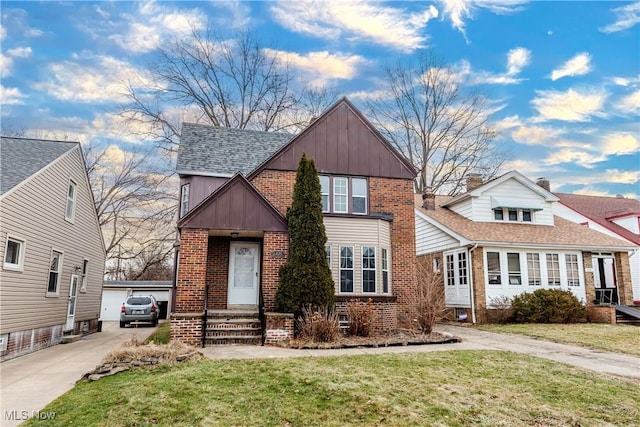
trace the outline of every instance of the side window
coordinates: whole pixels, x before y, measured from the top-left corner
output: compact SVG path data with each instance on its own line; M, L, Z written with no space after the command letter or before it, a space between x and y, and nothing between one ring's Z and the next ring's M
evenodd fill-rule
M367 214L367 180L360 178L352 178L352 209L354 214Z
M53 250L52 250L50 262L49 276L48 281L47 294L53 294L57 295L58 291L59 277L61 269L62 259L63 253Z
M88 267L89 261L86 259L84 259L82 269L81 285L80 290L82 292L86 292L87 290L87 283Z
M321 186L322 204L322 212L330 212L330 178L327 176L319 176Z
M326 259L330 270L331 268L331 246L329 245L325 245Z
M354 258L354 248L351 246L342 247L341 245L340 250L340 292L351 293L349 292L354 292L354 268L353 264Z
M376 268L375 251L375 247L362 247L362 276L363 286L362 293L376 293Z
M6 242L3 269L22 270L23 268L24 261L25 241L21 239L16 238L9 235Z
M389 273L389 268L388 251L385 247L382 250L382 276L383 284L382 282L383 287L382 292L385 294L389 293L389 280L390 282Z
M189 210L189 202L190 188L190 184L184 184L181 188L180 214L181 219Z
M487 252L487 262L488 280L489 284L501 284L501 276L500 261L500 257L498 252Z
M73 180L69 180L68 190L67 195L67 201L66 206L65 219L70 222L73 222L75 213L76 197L76 191L77 187L75 182Z

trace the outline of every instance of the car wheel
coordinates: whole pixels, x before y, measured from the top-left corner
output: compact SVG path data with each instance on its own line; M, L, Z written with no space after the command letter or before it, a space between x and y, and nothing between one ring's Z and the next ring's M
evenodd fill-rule
M120 321L120 328L125 328L126 324L126 322L122 321Z

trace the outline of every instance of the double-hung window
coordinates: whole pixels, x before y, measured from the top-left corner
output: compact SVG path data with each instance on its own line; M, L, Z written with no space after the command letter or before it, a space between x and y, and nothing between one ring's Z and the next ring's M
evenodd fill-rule
M354 292L354 246L340 246L340 292L349 293Z
M540 254L536 253L527 253L527 264L528 286L540 286L542 282L541 281Z
M17 270L22 270L24 261L25 241L8 235L6 243L4 261L3 267L6 269Z
M59 277L61 269L62 259L63 253L53 250L52 251L50 261L50 265L48 281L47 294L58 294Z
M565 257L567 277L567 282L568 286L580 286L579 269L578 260L578 256L574 254L566 254Z
M334 212L339 213L348 213L348 179L344 177L333 177L333 184L334 182L333 189L334 193L333 202Z
M502 284L501 275L500 256L499 252L487 252L487 262L488 280L489 284Z
M375 247L362 247L362 261L363 293L376 293L376 266Z
M319 177L321 186L322 206L322 212L330 212L330 180L328 176L321 176Z
M186 215L189 210L190 185L191 184L184 184L181 188L181 195L180 212L180 216L181 218Z
M355 214L367 214L367 180L360 178L354 178L351 180L352 186L352 212Z
M331 270L331 246L329 245L325 245L326 259L329 267Z
M509 281L509 285L522 285L522 280L520 262L520 258L519 253L507 253L507 258Z
M560 286L561 284L560 271L559 256L558 254L546 253L547 269L548 285L553 286Z
M389 268L388 251L385 247L380 251L382 251L382 282L383 280L382 287L383 287L382 292L385 294L389 293Z
M67 195L67 199L65 215L65 219L70 222L73 222L75 213L76 197L76 193L77 185L73 180L69 180L68 190Z
M365 178L360 178L340 176L335 176L319 175L321 189L322 209L323 213L353 214L356 215L364 215L368 214L368 180Z

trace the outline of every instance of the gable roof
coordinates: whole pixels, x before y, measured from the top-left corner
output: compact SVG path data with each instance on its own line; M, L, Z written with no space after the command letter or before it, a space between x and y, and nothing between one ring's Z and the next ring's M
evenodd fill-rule
M273 153L292 138L291 134L219 127L192 123L184 123L177 155L176 172L181 175L202 175L230 177L237 172L247 175Z
M9 191L16 187L66 153L78 147L80 143L74 142L69 142L9 137L0 137L0 195L4 195Z
M314 121L303 131L269 157L247 177L251 179L266 169L295 171L303 153L313 159L319 172L324 173L382 177L388 178L415 179L417 172L413 165L388 142L347 98L343 97Z
M527 188L538 194L548 202L558 201L558 198L552 193L546 190L529 179L517 171L513 170L486 182L470 191L465 192L450 199L442 205L446 207L451 206L468 199L472 197L479 197L486 191L510 179L513 179L517 181ZM510 206L513 207L523 207L521 206Z
M287 231L287 221L274 206L270 204L254 186L242 175L238 173L224 184L213 192L199 204L187 213L178 223L178 228L200 228L222 230L249 230L272 231Z
M515 244L542 247L562 247L577 250L601 250L624 251L634 249L631 245L621 240L558 217L554 216L554 226L503 222L475 222L445 207L451 200L451 196L436 196L436 210L428 210L422 207L423 201L421 195L415 195L416 212L418 216L431 223L461 241L461 245L472 244L488 245Z
M640 246L640 235L636 234L612 221L613 218L630 215L640 216L640 201L633 199L614 197L610 197L583 195L559 193L555 193L561 203L624 238Z

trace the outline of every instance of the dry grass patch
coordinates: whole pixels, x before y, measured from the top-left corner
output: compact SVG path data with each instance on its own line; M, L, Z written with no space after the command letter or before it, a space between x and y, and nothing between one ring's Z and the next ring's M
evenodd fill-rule
M531 337L560 343L571 344L601 350L632 355L640 357L640 328L635 326L585 323L587 324L519 324L497 325L479 325L478 329L494 332L519 334Z
M204 357L197 349L177 341L173 341L167 344L159 344L151 343L140 345L135 339L126 342L119 348L106 355L102 362L104 364L143 362L149 360L155 360L161 364L171 364L189 359L190 360L200 360Z

